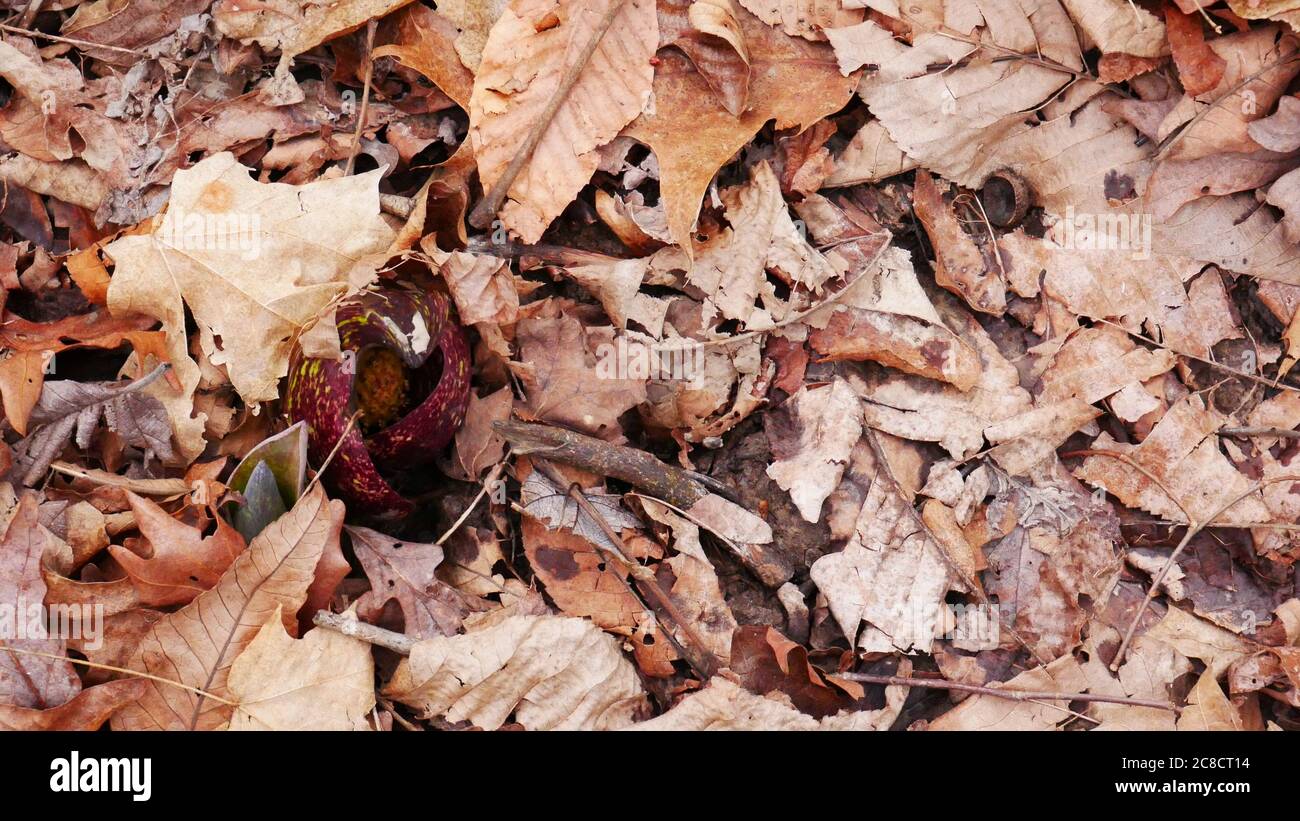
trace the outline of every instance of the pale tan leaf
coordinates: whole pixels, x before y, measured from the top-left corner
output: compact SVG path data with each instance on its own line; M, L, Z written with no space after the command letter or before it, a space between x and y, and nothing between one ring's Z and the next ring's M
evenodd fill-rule
M383 694L432 716L440 716L452 722L467 721L485 730L496 730L513 715L516 722L531 730L617 729L631 725L647 704L634 667L622 655L618 641L584 619L550 616L515 616L477 632L419 642L400 665Z
M295 337L318 318L328 304L347 290L349 273L367 256L386 250L394 235L379 213L379 171L299 186L257 183L230 153L221 153L175 175L168 211L149 234L121 237L105 247L117 265L107 294L110 311L143 313L163 321L170 361L181 384L179 406L168 407L183 455L193 458L202 446L203 419L190 419L187 406L199 381L199 368L189 356L185 326L186 305L197 323L202 350L214 365L224 365L237 392L250 404L279 398L278 380L287 373L289 356ZM363 282L373 276L373 267L358 273Z
M844 380L836 379L831 384L813 388L803 387L779 409L765 417L765 428L773 449L773 461L765 472L784 490L789 491L804 520L815 523L820 520L822 504L839 483L850 454L862 431L862 409L858 399Z
M743 6L767 24L780 27L787 35L802 37L809 40L825 40L822 30L852 25L862 21L865 12L860 8L843 8L842 0L738 0Z
M840 713L819 720L797 710L781 695L758 696L726 678L713 677L703 689L685 697L671 709L657 718L634 725L628 729L642 731L705 731L838 730L881 731L889 729L900 713L907 695L907 688L892 686L886 688L886 705L878 710Z
M311 629L302 639L294 639L285 631L281 609L277 608L229 669L228 690L237 704L230 719L230 730L366 730L368 715L375 706L374 667L370 644L324 628Z

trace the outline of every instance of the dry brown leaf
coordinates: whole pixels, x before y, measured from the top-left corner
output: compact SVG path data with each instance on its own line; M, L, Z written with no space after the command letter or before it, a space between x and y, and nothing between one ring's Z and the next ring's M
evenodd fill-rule
M842 76L828 47L791 38L742 10L737 15L751 62L750 108L737 118L718 104L705 77L684 56L666 52L660 55L654 78L655 111L641 115L623 133L647 145L655 152L661 172L661 193L666 205L670 232L675 242L690 252L693 228L704 195L716 172L740 150L768 120L775 119L777 129L797 128L801 130L838 111L848 101L857 82L857 75Z
M750 180L746 185L729 188L722 194L730 227L696 249L695 259L688 272L688 282L704 292L706 317L715 311L726 318L754 324L754 320L783 310L784 306L766 291L765 273L770 271L789 285L815 292L836 273L827 260L800 234L789 214L776 176L769 164L764 162L754 167ZM754 306L761 294L763 298L763 313Z
M142 679L124 679L108 682L84 690L68 701L58 706L40 710L0 704L0 729L23 731L96 731L124 704L140 698L144 691L146 682Z
M513 714L516 722L530 730L618 729L628 726L646 709L646 699L633 666L622 655L618 642L584 619L549 616L516 616L480 631L419 642L397 670L383 695L422 711L427 717L441 716L452 722L468 721L480 729L496 730Z
M772 446L773 459L766 472L783 490L787 490L805 520L814 523L820 521L822 504L840 482L851 452L862 432L862 411L860 401L845 381L836 378L831 384L813 388L803 387L780 408L764 417L765 431Z
M1199 396L1191 395L1173 406L1139 445L1121 443L1104 433L1090 445L1092 449L1123 454L1161 482L1177 498L1173 500L1150 478L1119 459L1102 455L1091 455L1073 472L1080 480L1111 493L1127 506L1142 509L1174 522L1187 522L1189 514L1196 517L1208 516L1233 499L1249 491L1253 483L1238 471L1219 449L1216 432L1226 421L1215 410L1207 409ZM1273 521L1260 493L1245 496L1217 517L1216 522L1252 523Z
M757 696L726 678L714 676L702 690L687 696L662 716L635 725L629 729L646 731L757 730L887 730L900 713L907 694L907 687L886 687L886 706L876 711L846 712L818 719L794 709L785 696Z
M631 372L620 373L614 332L611 327L586 327L555 300L550 300L528 317L520 320L516 329L521 361L509 363L525 387L526 400L518 410L530 417L571 427L604 438L613 439L622 438L617 418L646 399L645 374L636 379Z
M944 599L950 588L961 588L946 559L947 552L924 525L892 475L863 440L854 450L847 477L867 488L844 550L819 558L810 569L810 576L828 602L831 613L852 646L871 652L928 652L937 636L943 631Z
M540 142L513 183L499 215L505 226L530 244L539 240L546 229L587 183L599 164L597 149L612 140L649 105L654 71L650 61L659 42L654 0L626 0L569 94L547 126ZM470 105L470 138L485 191L495 187L519 149L521 137L532 129L561 83L561 78L581 54L614 1L578 2L574 0L513 0L492 27L476 74Z
M109 551L130 578L143 605L157 607L185 604L215 585L233 561L247 547L243 537L220 516L216 516L216 531L206 538L200 529L174 519L153 502L127 491L128 499L145 543L134 551L125 547L111 546Z
M1201 674L1187 698L1187 704L1178 718L1177 729L1181 731L1227 731L1244 729L1241 716L1229 701L1213 675L1207 672Z
M1073 717L1071 713L1060 709L1059 703L1043 702L1021 702L985 695L979 695L969 698L928 725L929 730L1053 730ZM1073 656L1066 655L1045 667L1035 668L1019 674L1002 685L1005 689L1066 692L1081 692L1087 688L1087 679Z
M236 390L248 404L278 399L278 380L287 373L290 351L298 334L317 320L326 307L347 289L349 273L358 267L359 286L374 275L364 262L366 256L385 251L394 235L379 213L379 171L300 186L256 183L232 155L222 153L175 175L168 212L148 235L122 237L105 247L117 264L107 298L113 313L143 313L161 320L167 336L169 358L180 381L180 390L166 389L168 410L182 455L191 460L203 447L203 417L191 418L191 399L200 377L199 368L189 356L185 326L185 306L197 322L203 352L214 365L224 365Z
M237 704L230 719L230 730L327 730L342 731L367 729L369 714L375 706L374 666L370 644L332 630L316 627L297 640L285 632L281 610L277 608L229 668L228 689Z
M935 283L959 295L975 310L998 315L1006 310L1006 283L1003 274L986 259L969 235L964 231L951 206L945 203L937 186L925 171L917 171L913 194L915 213L927 232L936 256Z
M180 683L230 701L228 682L231 665L278 609L288 629L296 630L298 609L304 604L319 559L329 543L338 540L345 510L341 502L327 500L323 491L317 486L300 499L294 508L267 527L232 564L215 587L201 594L189 604L146 627L125 666ZM234 707L178 687L150 679L144 695L118 712L112 719L113 729L215 729L228 724Z
M1136 382L1143 382L1171 369L1176 361L1170 351L1163 349L1152 350L1138 346L1125 332L1111 325L1101 325L1082 329L1072 335L1048 360L1040 377L1041 385L1037 398L1040 403L1051 403L1077 397L1089 403L1099 401Z
M266 49L280 51L283 63L323 42L356 30L372 19L380 18L408 4L412 0L354 0L344 3L318 3L311 0L269 0L247 8L235 0L224 0L213 7L213 17L216 27L223 35L247 43L256 43Z
M842 0L738 0L743 6L767 24L780 27L786 34L816 41L826 39L823 30L848 26L862 21L865 12L860 8L843 8Z
M473 73L462 64L452 49L461 34L454 23L446 16L441 7L436 11L422 4L415 3L386 18L376 36L376 47L372 53L372 58L393 57L404 65L421 73L464 109L468 110L473 86Z
M445 555L439 545L404 541L364 527L348 526L346 530L351 538L352 547L371 584L371 590L357 601L357 609L362 618L371 621L377 620L388 601L397 600L405 619L405 634L415 640L455 634L460 630L464 617L474 610L485 609L438 579L435 571Z
M855 389L865 401L865 421L868 426L910 440L937 442L955 458L963 459L982 448L986 428L1030 410L1032 405L1029 393L1020 387L1019 375L972 316L959 309L954 310L945 306L942 314L960 339L977 354L981 363L979 379L967 392L915 376L883 371L868 372L862 379L855 375L849 378Z
M81 691L81 683L71 663L65 659L65 639L49 636L44 618L32 619L33 613L43 616L46 585L41 572L43 555L55 548L56 539L38 521L36 495L25 492L18 500L0 540L0 598L10 610L7 629L0 636L0 704L41 711L67 703ZM56 658L7 652L5 648L51 655Z

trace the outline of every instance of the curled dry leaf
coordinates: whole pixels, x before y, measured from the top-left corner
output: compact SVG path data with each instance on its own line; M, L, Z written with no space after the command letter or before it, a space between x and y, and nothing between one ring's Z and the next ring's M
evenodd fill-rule
M516 616L475 633L418 642L383 692L385 696L451 722L467 721L484 730L496 730L512 715L526 730L618 729L629 726L646 708L646 699L633 666L623 657L618 642L584 619L549 616Z
M725 110L739 118L747 107L751 70L748 54L735 0L659 0L657 7L659 23L660 47L675 47L685 54L719 99Z
M500 216L505 226L530 243L538 241L548 226L587 184L599 163L597 149L614 139L649 103L654 72L650 61L659 42L654 0L599 0L590 3L571 0L516 0L506 7L492 28L475 75L470 105L470 136L484 189L491 190L502 179L520 144L519 137L535 127L566 73L572 70L604 18L617 4L614 20L545 130L539 144L512 185Z

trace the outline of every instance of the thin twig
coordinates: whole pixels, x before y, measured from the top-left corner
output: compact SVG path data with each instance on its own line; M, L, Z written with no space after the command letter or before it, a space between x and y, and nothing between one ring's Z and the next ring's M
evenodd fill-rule
M305 496L318 482L340 449L362 413L362 410L357 410L350 418L338 440L300 496Z
M139 57L144 55L143 50L126 48L60 36L5 24L0 24L1 31L63 43L86 49L100 49L114 51Z
M371 644L389 649L402 655L409 655L416 642L410 637L363 622L348 614L336 614L326 610L320 610L313 616L313 624Z
M1273 427L1246 426L1248 427L1229 427L1221 428L1217 433L1221 436L1240 436L1244 437L1263 436L1283 438L1300 439L1300 431Z
M485 479L479 492L460 516L434 544L441 547L463 524L498 479L506 463L504 458L497 463Z
M350 176L353 172L356 156L359 150L361 135L367 117L374 63L372 56L375 35L377 28L377 21L373 19L367 23L366 54L366 68L364 77L362 101L358 114L357 122L343 176Z
M1171 703L1161 701L1100 694L1017 690L968 684L936 679L926 679L856 673L837 673L836 677L858 682L894 686L914 687L965 692L1017 701L1071 701L1112 703L1166 710L1177 713L1180 709Z
M521 147L486 197L474 208L469 218L470 225L481 230L487 228L500 210L511 187L525 165L529 161L559 109L570 93L605 35L625 4L627 0L614 0L594 31L590 39L575 61L568 66L556 90L535 122Z

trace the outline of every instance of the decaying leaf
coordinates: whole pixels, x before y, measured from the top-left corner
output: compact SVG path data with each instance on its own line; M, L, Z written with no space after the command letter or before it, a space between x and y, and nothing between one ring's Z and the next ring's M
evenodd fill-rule
M450 722L467 721L485 730L495 730L511 718L527 729L618 729L631 725L645 707L645 697L632 665L622 656L617 641L583 619L548 616L516 616L476 633L426 640L415 645L409 659L403 661L383 693L430 716L443 716Z

